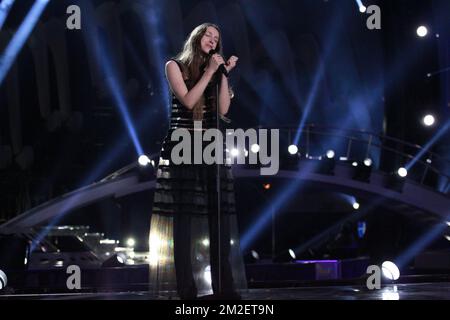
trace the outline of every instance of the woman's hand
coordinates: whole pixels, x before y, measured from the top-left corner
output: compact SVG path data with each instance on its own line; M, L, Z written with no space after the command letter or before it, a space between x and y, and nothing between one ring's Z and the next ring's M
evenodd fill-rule
M212 73L210 74L214 74L218 69L221 64L225 64L224 60L222 56L218 54L213 54L210 59L206 71Z
M233 69L234 69L237 63L238 59L239 58L238 57L234 56L234 55L230 57L227 62L225 66L226 69L228 73Z

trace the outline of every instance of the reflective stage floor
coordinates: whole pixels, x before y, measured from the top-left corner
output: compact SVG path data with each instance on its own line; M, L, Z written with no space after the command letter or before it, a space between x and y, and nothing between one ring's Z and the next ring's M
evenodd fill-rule
M381 290L370 290L363 286L337 286L315 287L277 288L263 289L250 289L242 293L242 300L264 300L268 301L273 300L450 300L450 283L446 282L435 282L431 283L416 283L389 285L382 285ZM146 291L130 291L128 292L92 293L72 293L50 294L0 294L0 300L23 299L30 300L178 300L174 295L161 296L157 297Z

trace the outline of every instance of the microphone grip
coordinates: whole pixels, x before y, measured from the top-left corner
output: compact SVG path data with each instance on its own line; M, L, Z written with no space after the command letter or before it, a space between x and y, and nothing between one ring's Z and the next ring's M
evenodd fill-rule
M219 71L224 75L227 77L229 76L228 71L226 69L224 64L221 64L219 67Z
M226 69L224 64L221 64L218 69L219 71L227 77L229 76L228 71ZM209 55L212 55L216 53L217 52L213 49L212 48L209 52Z

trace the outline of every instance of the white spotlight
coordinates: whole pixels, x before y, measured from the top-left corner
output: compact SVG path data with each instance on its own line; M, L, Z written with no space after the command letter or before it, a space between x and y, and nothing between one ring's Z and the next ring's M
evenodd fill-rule
M358 163L357 162L353 162L352 165L353 167L357 167L358 165Z
M383 274L387 279L394 280L398 280L400 276L400 272L398 268L393 262L389 261L386 261L382 263L382 270Z
M450 241L450 236L446 235L445 234L445 239L448 241Z
M119 263L124 264L126 259L122 256L124 255L116 255L116 258Z
M206 247L208 247L210 243L208 238L206 238L202 240L202 244Z
M365 13L367 9L362 2L362 0L356 0L356 2L359 8L359 10L361 13Z
M0 290L1 290L7 286L7 277L5 273L1 270L0 271Z
M356 201L353 205L353 207L356 211L357 210L360 208L360 204L357 202Z
M288 148L288 152L293 155L296 154L297 154L298 150L298 147L295 145L290 145Z
M402 167L400 168L399 168L397 172L399 176L403 178L407 176L408 172L406 171L408 170Z
M260 258L258 252L254 251L256 250L251 250L251 255L254 259L259 260Z
M259 145L257 144L253 144L251 147L251 152L256 153L258 153L260 149Z
M432 126L435 122L435 119L433 115L427 114L429 115L424 116L423 121L424 125L428 126Z
M295 260L296 259L296 255L294 251L291 249L287 250L289 251L289 253L293 260L294 259Z
M447 221L446 223L450 228L450 221Z
M127 242L127 246L130 247L134 247L136 243L134 239L132 238L128 238L126 244Z
M425 37L428 33L428 31L427 27L423 26L419 26L416 31L418 36L421 37Z
M332 150L328 150L326 154L327 158L331 159L334 158L335 154L336 153Z
M249 152L247 152L249 151L245 149L244 152L245 157L248 157Z
M151 163L150 159L145 155L141 155L138 159L138 163L142 166L146 166L150 163Z
M368 167L370 167L372 164L372 160L370 158L366 158L364 161L364 164Z
M237 157L239 154L239 150L235 148L233 148L230 153L232 155L230 156Z

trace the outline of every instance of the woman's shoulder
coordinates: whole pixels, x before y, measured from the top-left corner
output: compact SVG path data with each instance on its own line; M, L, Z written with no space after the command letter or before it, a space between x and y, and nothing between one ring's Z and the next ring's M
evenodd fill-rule
M176 59L177 58L173 58L169 59L166 63L166 67L168 67L170 65L176 65L174 64L178 65L178 67L182 70L184 69L184 65L181 61Z
M183 76L183 78L186 82L188 79L187 72L186 68L182 62L181 61L174 58L175 59L169 59L166 63L166 70L172 69L174 71L177 69L180 71ZM179 67L177 68L176 68L176 64Z

